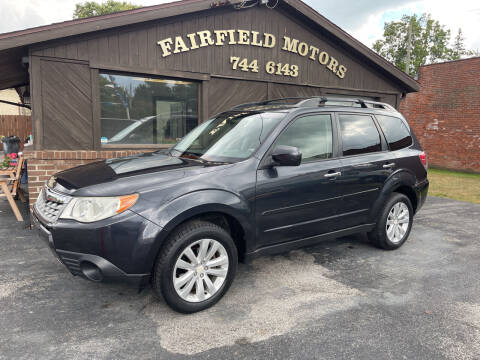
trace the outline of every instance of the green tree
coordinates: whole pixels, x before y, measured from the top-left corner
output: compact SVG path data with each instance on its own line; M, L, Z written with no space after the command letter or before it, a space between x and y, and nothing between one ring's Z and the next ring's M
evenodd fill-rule
M449 47L451 31L437 21L432 19L430 14L422 14L421 16L415 15L410 16L404 15L399 21L385 22L383 38L376 41L373 45L373 49L382 56L407 73L412 75L417 73L419 67L428 63L432 63L444 60L450 60L457 55L454 49L462 52L463 43L464 40L462 34L456 38L457 43L453 48Z
M107 2L103 3L98 3L95 1L88 1L84 3L77 3L73 16L74 19L84 18L89 17L103 15L138 8L139 6L123 1L108 0Z
M460 27L454 41L450 55L450 60L456 60L467 57L476 57L480 56L480 53L478 49L474 50L473 49L469 50L467 50L464 44L465 39L462 31Z
M451 50L450 59L455 60L460 59L462 56L467 54L464 43L464 37L461 28L459 28L458 32L454 40L453 46Z

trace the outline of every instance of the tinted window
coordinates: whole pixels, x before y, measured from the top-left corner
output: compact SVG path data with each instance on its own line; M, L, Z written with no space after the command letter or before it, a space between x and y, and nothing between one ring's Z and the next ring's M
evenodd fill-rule
M354 155L374 152L381 151L381 147L380 136L372 118L367 115L345 114L339 115L341 133L342 135L343 155Z
M401 119L395 117L379 115L375 115L385 136L388 143L389 147L392 151L401 149L412 145L413 141L411 136L407 128Z
M313 161L320 159L332 158L332 125L330 115L323 114L321 115L306 116L298 119L285 130L276 141L276 145L285 145L299 148L302 153L302 163Z

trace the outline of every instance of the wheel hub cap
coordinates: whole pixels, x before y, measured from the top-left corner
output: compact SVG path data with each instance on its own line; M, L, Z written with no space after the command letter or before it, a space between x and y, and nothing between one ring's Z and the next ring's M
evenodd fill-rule
M401 242L404 238L407 232L410 225L410 215L409 210L406 204L402 202L397 202L399 203L394 204L389 213L387 218L386 227L386 233L388 238L392 243L397 244Z
M177 259L173 273L173 281L174 287L178 295L184 300L190 302L199 302L204 301L216 294L220 289L225 281L228 272L229 262L228 255L223 245L218 241L211 239L202 239L191 244L186 247Z

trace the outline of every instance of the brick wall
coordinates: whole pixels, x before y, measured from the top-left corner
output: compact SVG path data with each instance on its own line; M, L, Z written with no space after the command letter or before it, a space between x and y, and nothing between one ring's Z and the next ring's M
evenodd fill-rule
M400 105L400 110L413 128L428 156L429 163L434 166L443 168L473 172L480 172L480 57L424 66L420 68L418 80L422 87L420 92L407 95Z
M95 161L132 155L152 150L109 151L69 151L46 150L42 151L25 151L24 156L28 162L28 177L29 203L30 207L34 204L43 185L51 176L60 171Z

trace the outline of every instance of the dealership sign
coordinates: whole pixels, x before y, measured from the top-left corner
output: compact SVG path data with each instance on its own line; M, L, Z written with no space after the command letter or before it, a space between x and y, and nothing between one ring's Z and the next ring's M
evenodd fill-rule
M244 30L205 30L181 36L170 37L157 42L161 49L163 58L176 54L187 52L201 48L211 46L241 45L272 49L280 45L282 50L316 62L320 65L331 71L337 76L342 79L345 77L347 70L346 66L340 64L338 60L325 51L312 45L294 38L284 36L279 44L275 35L267 33L261 33L256 31ZM257 59L249 59L236 56L233 56L228 59L233 69L238 71L258 73L263 67L267 73L274 75L293 77L294 78L299 76L301 70L298 64L287 64L281 63L271 60L262 65Z

